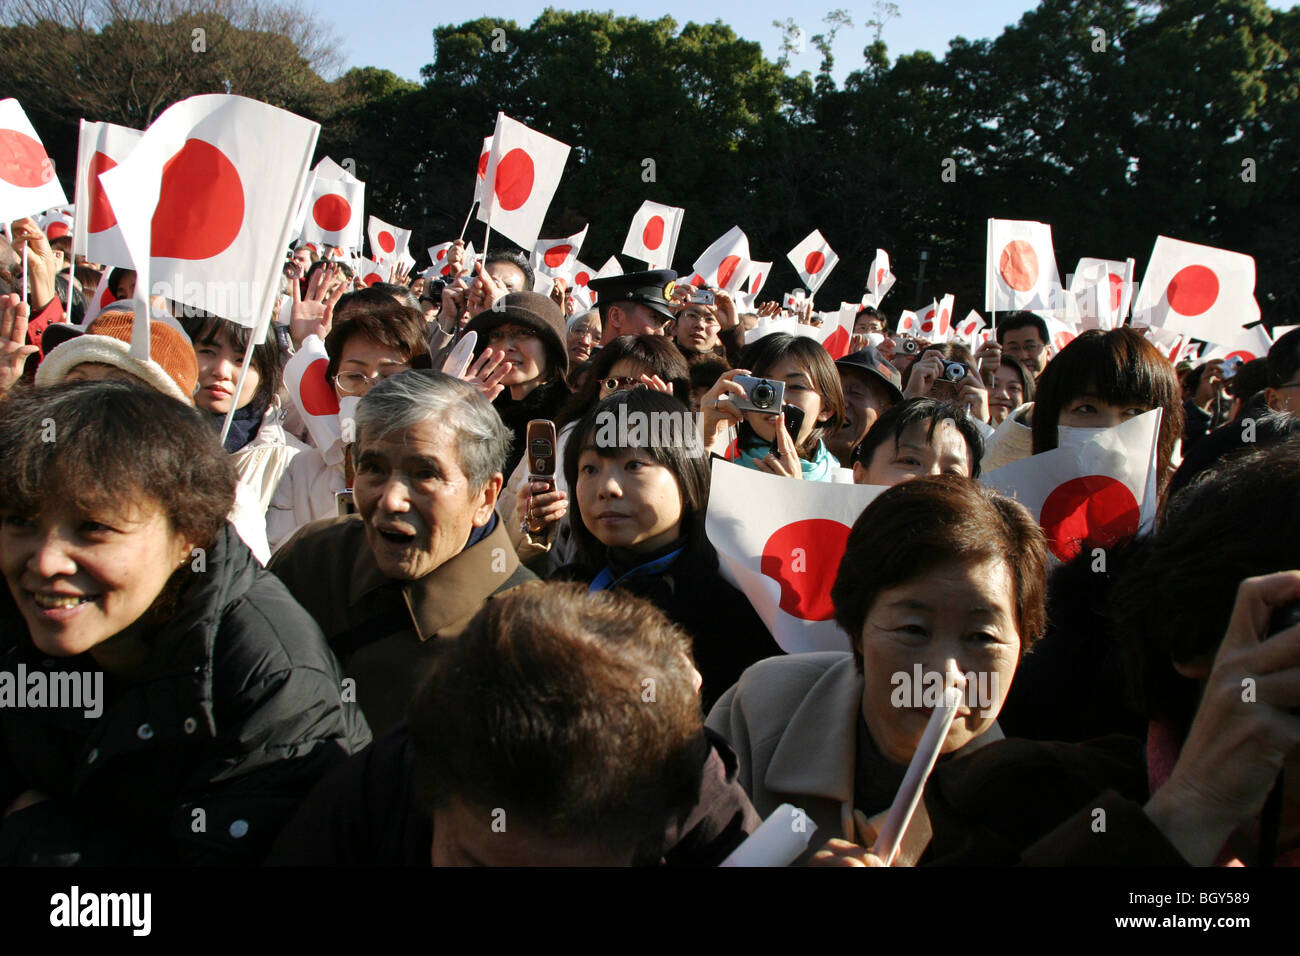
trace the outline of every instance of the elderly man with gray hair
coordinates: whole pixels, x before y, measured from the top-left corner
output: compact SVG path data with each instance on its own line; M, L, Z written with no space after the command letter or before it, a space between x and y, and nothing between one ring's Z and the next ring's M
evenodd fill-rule
M356 699L376 735L400 721L442 639L455 638L489 597L537 577L521 566L495 510L512 436L494 409L473 386L438 372L410 370L379 383L360 402L355 416L356 441L351 450L355 471L353 497L357 514L308 523L280 548L269 566L318 623L355 688Z

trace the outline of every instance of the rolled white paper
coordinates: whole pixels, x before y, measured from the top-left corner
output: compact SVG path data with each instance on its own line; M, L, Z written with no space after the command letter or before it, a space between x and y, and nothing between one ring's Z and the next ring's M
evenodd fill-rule
M888 865L892 864L911 819L923 793L925 784L938 756L962 700L962 691L954 686L945 690L943 704L934 708L925 732L916 750L874 846L872 852Z
M444 373L460 379L467 371L471 363L477 340L477 332L471 331L465 333L448 355L442 367Z
M804 812L787 803L779 806L720 866L725 867L784 867L793 862L807 847L816 826Z

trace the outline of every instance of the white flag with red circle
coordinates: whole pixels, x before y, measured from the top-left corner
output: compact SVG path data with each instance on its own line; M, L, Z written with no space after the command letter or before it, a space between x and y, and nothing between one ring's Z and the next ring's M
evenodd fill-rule
M849 353L856 316L861 307L858 303L841 303L838 312L825 314L822 327L808 326L815 331L813 337L820 337L821 343L834 360L841 358Z
M81 120L75 190L76 219L73 230L73 253L84 256L93 262L124 268L133 267L129 251L117 225L117 218L98 179L99 175L124 161L144 133L140 131L108 123Z
M749 273L746 278L745 287L751 302L759 293L768 279L773 263L769 262L751 261Z
M1098 259L1085 257L1080 259L1070 281L1070 289L1079 299L1083 329L1096 328L1107 330L1119 327L1128 313L1134 293L1135 260L1131 258L1124 261Z
M568 145L534 130L499 112L486 168L477 218L524 249L531 249L538 239L546 213L562 176L570 149Z
M595 302L595 294L589 287L590 281L597 276L597 272L580 261L575 259L568 294L573 297L576 306L584 311L591 308Z
M690 280L693 285L719 288L731 293L738 292L748 275L751 262L748 238L739 226L734 226L714 242L701 254L692 267L694 274Z
M920 319L916 312L909 310L902 310L896 325L896 332L899 336L905 334L915 336L919 334L920 323Z
M343 459L343 448L340 398L325 376L329 361L322 339L314 334L304 339L301 347L286 362L283 374L283 381L290 400L298 411L314 444L329 465L338 465Z
M1031 511L1046 533L1050 549L1061 561L1069 561L1081 551L1107 547L1153 526L1157 506L1158 440L1162 410L1158 408L1101 431L1081 443L1033 455L986 473L980 480L1004 494L1017 499Z
M1057 354L1077 337L1077 332L1067 324L1054 316L1038 313L1048 327L1049 341L1053 354Z
M862 305L878 308L881 301L895 284L896 278L891 270L889 257L886 251L878 248L868 276L867 284L869 289L862 301Z
M484 196L483 189L486 179L488 164L490 160L493 136L488 136L483 139L480 155L477 162L474 197L474 202L481 204Z
M368 217L367 237L370 245L371 256L377 261L384 262L400 262L408 253L411 231L393 226L372 215Z
M919 336L936 343L949 341L952 330L952 315L955 299L954 294L946 294L941 300L933 301L930 306L918 310Z
M554 278L570 278L576 269L578 254L589 228L588 224L578 233L565 238L538 240L533 249L531 263L535 273L539 272Z
M300 238L304 241L321 243L330 246L354 249L361 248L365 184L351 176L344 179L328 178L318 165L311 189L305 200L307 207Z
M75 222L75 209L71 206L63 206L47 211L36 219L37 224L46 236L47 240L53 240L66 237L71 237Z
M278 295L284 251L289 245L294 217L304 190L320 125L289 112L239 95L212 94L192 97L168 107L146 131L124 162L99 175L136 266L138 313L147 316L146 297L159 289L144 277L167 285L170 299L264 331L268 327Z
M985 311L1008 311L1052 308L1054 298L1060 294L1061 285L1055 259L1050 225L1034 221L988 219Z
M355 273L367 287L390 280L391 265L365 258L360 258L354 262Z
M831 248L819 230L815 230L788 253L788 259L795 267L803 284L814 294L838 262L838 256Z
M974 353L982 343L980 334L986 327L986 321L977 311L972 309L965 318L955 326L954 337L969 347Z
M1272 341L1263 325L1257 325L1245 330L1231 342L1223 345L1215 344L1200 357L1203 362L1218 359L1226 361L1231 360L1239 360L1243 363L1266 357L1272 345Z
M712 465L712 484L706 519L706 535L717 551L722 575L744 593L781 648L788 653L849 649L849 638L835 624L830 596L851 528L863 510L885 489L877 486L803 481L772 475L716 458Z
M1134 323L1162 327L1209 341L1221 342L1234 340L1244 327L1259 320L1260 310L1254 295L1256 274L1254 258L1245 254L1158 236L1133 308Z
M623 253L645 262L650 269L670 268L684 216L684 209L646 200L634 216L622 249Z
M67 199L56 175L54 166L34 128L16 98L0 99L0 220L7 223L67 204Z

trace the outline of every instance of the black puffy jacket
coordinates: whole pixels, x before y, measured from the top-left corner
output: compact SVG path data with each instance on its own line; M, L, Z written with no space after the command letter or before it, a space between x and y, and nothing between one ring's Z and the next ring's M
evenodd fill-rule
M145 638L150 654L141 674L127 681L104 673L88 654L54 660L38 652L7 589L0 596L0 674L81 672L102 683L101 714L87 717L85 710L0 706L0 813L20 795L33 789L48 798L0 820L0 864L250 864L259 862L303 796L334 765L367 745L371 734L356 704L343 702L340 669L316 625L275 576L263 569L228 524L206 554L206 568L182 595L167 623Z

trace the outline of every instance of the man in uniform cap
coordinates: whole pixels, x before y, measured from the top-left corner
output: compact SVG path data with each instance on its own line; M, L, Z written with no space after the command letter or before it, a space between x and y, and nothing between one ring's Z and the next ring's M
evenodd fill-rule
M674 271L665 269L612 276L590 280L589 289L599 295L598 305L603 331L601 347L622 335L665 335L668 323L675 317L669 304L677 275Z

